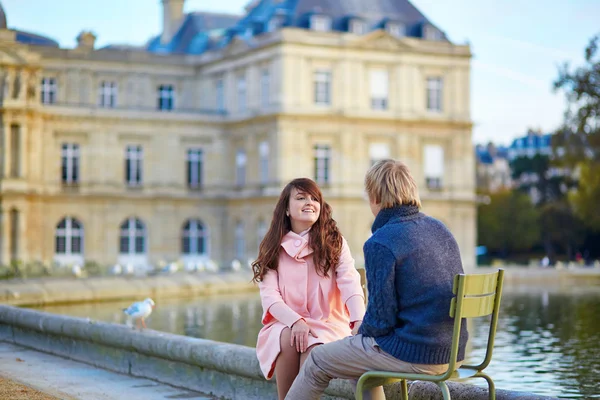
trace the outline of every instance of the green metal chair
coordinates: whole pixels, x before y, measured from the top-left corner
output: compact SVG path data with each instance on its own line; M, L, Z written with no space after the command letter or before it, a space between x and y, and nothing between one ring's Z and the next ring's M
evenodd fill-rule
M460 380L475 377L482 377L488 382L490 400L495 400L495 387L492 379L487 375L483 371L491 361L498 318L502 290L504 271L500 269L494 273L484 274L461 274L454 276L453 293L457 296L452 299L450 306L450 316L454 318L453 337L449 365L449 369L442 375L432 375L409 373L401 373L382 371L369 371L364 373L358 381L356 391L356 400L363 400L363 391L378 386L401 381L402 400L408 400L407 380L417 380L434 382L440 387L444 400L451 400L450 393L446 384L446 380ZM485 357L482 363L477 365L463 365L457 369L456 365L461 327L463 318L471 318L491 315L491 320Z

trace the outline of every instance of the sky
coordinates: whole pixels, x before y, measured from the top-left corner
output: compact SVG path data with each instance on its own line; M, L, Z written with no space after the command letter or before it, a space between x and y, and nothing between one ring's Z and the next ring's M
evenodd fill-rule
M471 102L474 143L493 141L498 144L509 144L516 137L524 135L529 127L547 132L555 130L561 123L566 104L562 93L554 93L551 86L558 74L558 68L568 61L572 68L584 64L584 50L591 37L600 33L600 1L596 0L412 0L413 4L432 22L446 33L452 42L460 44L469 43L473 54L471 69ZM126 44L141 45L160 32L162 24L161 0L0 0L6 12L9 27L42 34L58 41L62 47L71 48L75 46L75 37L83 30L91 30L98 36L97 43L99 47L109 44ZM249 0L187 0L185 10L242 13Z

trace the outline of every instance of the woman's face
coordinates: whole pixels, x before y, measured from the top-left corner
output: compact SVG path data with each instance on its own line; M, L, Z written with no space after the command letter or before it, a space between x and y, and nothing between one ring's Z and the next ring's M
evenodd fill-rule
M291 221L292 229L295 233L299 233L311 227L318 219L320 215L320 210L321 206L319 202L309 194L298 190L297 188L292 188L289 201L287 212Z

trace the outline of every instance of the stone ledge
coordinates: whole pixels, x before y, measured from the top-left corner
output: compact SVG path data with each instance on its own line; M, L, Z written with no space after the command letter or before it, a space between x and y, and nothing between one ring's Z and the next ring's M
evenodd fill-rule
M149 378L157 381L230 399L273 399L277 397L274 381L266 381L261 373L254 349L245 346L223 343L148 330L140 332L122 325L87 321L82 319L0 305L0 339L12 343L83 362L106 369L139 377ZM469 399L487 399L487 390L465 384L449 383L454 400ZM436 385L418 382L411 386L410 399L424 399L443 398ZM326 393L328 398L341 399L353 399L352 388L348 381L333 380ZM497 399L551 399L546 397L525 393L497 390ZM395 398L400 391L397 385L385 388L389 398Z
M226 293L237 293L257 290L257 286L251 283L252 277L248 271L234 273L206 274L197 274L179 273L172 275L159 275L147 277L96 277L84 279L71 278L39 279L0 281L0 303L17 306L38 306L47 304L92 302L126 300L138 300L145 297L159 298L163 297L176 298L195 297L204 295Z

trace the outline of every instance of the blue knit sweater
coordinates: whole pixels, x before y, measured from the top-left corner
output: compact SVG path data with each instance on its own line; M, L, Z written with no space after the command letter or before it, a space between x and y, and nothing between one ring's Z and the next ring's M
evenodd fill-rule
M382 350L405 362L420 364L445 364L449 362L454 321L449 315L453 281L454 276L463 271L458 245L449 230L439 221L420 212L417 207L404 205L380 210L372 227L373 234L364 245L365 265L368 289L368 305L359 333L374 338ZM457 360L463 360L468 334L464 323Z

